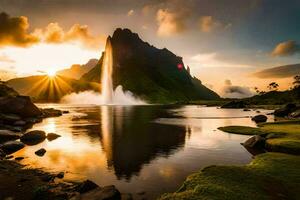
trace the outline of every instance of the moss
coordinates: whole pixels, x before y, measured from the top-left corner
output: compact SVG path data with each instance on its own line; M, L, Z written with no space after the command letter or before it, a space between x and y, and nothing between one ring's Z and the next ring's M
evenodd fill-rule
M266 153L255 157L255 158L249 165L243 166L214 166L208 167L199 172L189 176L182 186L177 192L169 194L165 194L159 199L164 200L202 200L210 199L235 200L270 199L297 199L298 193L299 193L298 189L300 186L300 171L299 167L300 163L300 157L296 156L279 153ZM283 169L287 173L283 173Z
M260 124L259 128L255 128L242 126L234 126L220 127L219 130L235 134L248 135L261 135L266 137L266 149L270 151L287 153L296 154L300 154L300 121L295 120L293 121L283 121L279 122L267 123Z

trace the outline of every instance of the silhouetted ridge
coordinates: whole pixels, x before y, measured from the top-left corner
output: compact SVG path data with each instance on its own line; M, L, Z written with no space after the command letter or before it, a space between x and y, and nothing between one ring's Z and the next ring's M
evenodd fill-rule
M138 96L152 102L172 102L205 99L218 99L219 97L216 93L210 90L197 81L198 79L192 77L186 69L182 60L182 57L177 56L167 49L159 49L141 40L137 33L132 33L129 29L125 29L117 28L113 34L111 40L113 52L113 83L114 87L122 85L124 89L132 92ZM82 77L83 80L100 82L100 77L102 62L102 57L96 67ZM182 69L178 69L178 65L183 66Z

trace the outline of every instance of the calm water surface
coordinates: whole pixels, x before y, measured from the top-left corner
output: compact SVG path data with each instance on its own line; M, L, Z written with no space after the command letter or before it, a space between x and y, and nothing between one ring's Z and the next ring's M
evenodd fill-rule
M153 199L163 193L175 191L182 183L188 175L208 165L240 165L248 163L251 159L251 155L239 144L250 137L224 133L216 129L221 126L236 125L256 126L248 116L257 115L255 111L248 112L232 109L219 109L215 107L189 106L82 106L55 104L41 104L40 107L53 107L63 110L67 110L71 112L60 117L45 119L42 123L36 124L31 130L43 130L48 133L53 132L63 136L51 142L46 140L38 145L26 147L15 154L15 156L24 156L22 163L27 164L32 167L38 167L50 171L62 171L66 172L65 180L79 180L88 178L101 186L114 184L123 193L132 193L136 199ZM45 148L48 152L42 157L35 156L34 152L40 148ZM271 111L261 110L263 114Z

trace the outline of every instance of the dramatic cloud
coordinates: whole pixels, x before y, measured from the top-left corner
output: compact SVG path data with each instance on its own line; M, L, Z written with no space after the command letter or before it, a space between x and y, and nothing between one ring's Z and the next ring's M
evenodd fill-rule
M68 31L66 31L61 27L60 27L58 23L50 23L44 30L42 29L36 29L34 33L37 36L43 41L47 43L54 43L75 42L79 42L85 47L89 48L98 49L105 41L105 36L100 36L96 37L91 34L89 30L88 26L77 24L73 25Z
M298 42L291 40L288 41L279 43L274 49L272 52L272 55L275 56L287 56L292 55L298 52L300 52L300 48L299 44L296 43Z
M212 30L216 29L221 26L221 23L217 21L211 16L202 16L201 18L200 16L199 23L199 27L202 32L211 32Z
M35 36L29 33L28 32L29 25L28 20L27 18L23 16L19 17L11 17L7 14L3 12L1 13L0 14L0 46L10 45L24 47L28 46L39 41L39 39Z
M172 36L170 35L181 33L185 31L186 29L185 21L186 21L188 14L184 10L178 11L172 11L168 9L160 9L157 11L157 15L156 17L158 24L159 27L157 32L159 36Z
M15 46L26 47L34 44L43 42L46 43L56 43L75 42L79 42L82 46L95 49L100 47L100 45L104 43L106 38L103 35L99 36L93 36L90 32L89 28L85 25L75 24L67 31L60 27L58 23L50 23L47 27L43 29L39 28L35 29L32 33L28 33L29 23L27 18L23 16L19 17L11 17L5 13L0 13L0 46Z
M272 78L286 78L295 76L300 74L300 64L296 64L292 65L288 65L276 67L271 68L260 71L253 74L255 76L259 78L265 79Z
M232 85L231 81L229 80L225 80L225 85L222 89L221 94L224 98L244 98L249 97L254 95L254 92L251 91L250 88L247 87L237 86Z

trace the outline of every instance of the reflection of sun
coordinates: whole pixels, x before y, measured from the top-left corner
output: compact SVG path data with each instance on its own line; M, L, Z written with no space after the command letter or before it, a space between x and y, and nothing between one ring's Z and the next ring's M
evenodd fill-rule
M55 77L56 75L56 71L53 69L48 69L46 72L49 77Z

